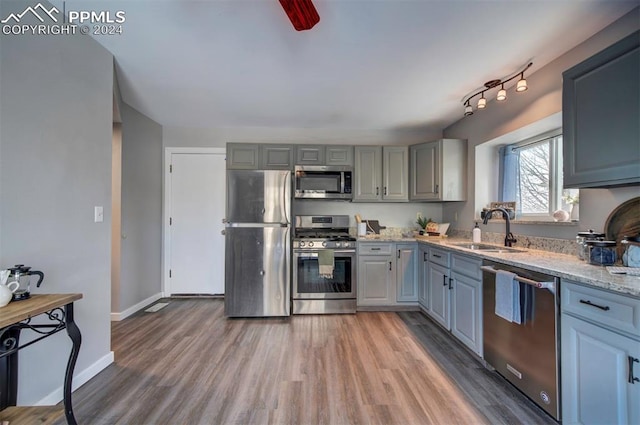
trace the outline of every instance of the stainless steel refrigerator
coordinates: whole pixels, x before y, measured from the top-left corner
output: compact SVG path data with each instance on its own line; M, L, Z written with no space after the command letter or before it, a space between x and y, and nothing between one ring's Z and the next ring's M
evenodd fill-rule
M227 170L226 222L225 235L225 316L230 317L269 317L290 315L290 245L291 233L290 212L291 198L291 172L276 170Z

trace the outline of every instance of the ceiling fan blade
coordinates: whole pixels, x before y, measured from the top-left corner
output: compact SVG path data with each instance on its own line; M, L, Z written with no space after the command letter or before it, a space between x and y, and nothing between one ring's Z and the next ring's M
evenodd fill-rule
M320 18L311 0L279 0L279 1L293 25L297 31L309 30L310 29L319 22Z

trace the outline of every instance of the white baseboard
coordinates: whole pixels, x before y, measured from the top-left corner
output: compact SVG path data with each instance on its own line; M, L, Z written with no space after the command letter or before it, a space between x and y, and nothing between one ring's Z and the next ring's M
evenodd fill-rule
M163 293L158 293L138 303L133 306L128 308L122 312L117 313L111 312L111 321L119 321L123 320L128 317L140 310L146 307L159 299L163 298Z
M114 362L114 352L110 351L107 355L104 356L84 370L74 375L72 386L72 392L87 382L112 363ZM54 405L63 400L63 386L61 386L35 404L39 406L47 406Z

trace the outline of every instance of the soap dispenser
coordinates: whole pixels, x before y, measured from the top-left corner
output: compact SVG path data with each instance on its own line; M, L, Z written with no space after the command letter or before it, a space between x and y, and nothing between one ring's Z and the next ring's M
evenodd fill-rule
M479 227L477 222L476 221L475 226L472 232L472 242L475 244L481 243L481 230Z

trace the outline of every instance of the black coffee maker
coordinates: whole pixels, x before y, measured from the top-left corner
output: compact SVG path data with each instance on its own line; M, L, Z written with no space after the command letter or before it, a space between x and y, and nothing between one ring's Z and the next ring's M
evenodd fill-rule
M39 287L44 278L43 272L39 271L31 270L31 267L20 264L8 269L11 273L7 282L11 282L15 281L19 283L19 286L13 294L13 301L24 300L30 298L30 276L35 275L40 276L35 287Z

